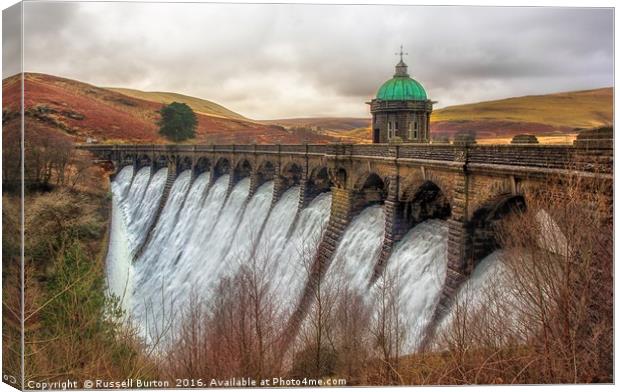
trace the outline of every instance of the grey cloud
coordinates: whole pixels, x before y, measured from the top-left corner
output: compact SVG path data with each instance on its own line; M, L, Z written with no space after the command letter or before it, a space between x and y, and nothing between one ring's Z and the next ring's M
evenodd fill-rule
M210 99L253 118L325 115L368 116L364 101L371 98L381 83L392 76L398 45L404 43L411 74L424 85L432 99L445 105L514 96L613 85L613 12L608 9L375 6L260 5L109 3L28 3L25 11L26 29L26 69L69 77L104 86L119 86L150 90L173 91Z
M2 65L3 73L2 77L5 78L21 72L22 64L22 52L21 48L22 34L21 18L22 12L22 4L18 3L2 11L2 55L3 61Z

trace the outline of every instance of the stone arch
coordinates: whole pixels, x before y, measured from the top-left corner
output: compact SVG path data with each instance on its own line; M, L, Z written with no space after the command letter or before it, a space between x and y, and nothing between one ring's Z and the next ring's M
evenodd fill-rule
M138 170L137 165L133 156L129 154L125 154L120 160L119 163L119 167L129 166L133 166L136 171Z
M204 173L211 170L211 164L208 158L204 157L200 157L196 162L196 163L193 168L194 174L196 177L203 173Z
M154 160L153 161L153 167L155 171L168 166L168 158L164 155L160 155Z
M261 162L257 163L257 169L253 173L251 179L251 189L255 190L265 183L269 181L273 181L276 177L276 167L274 163L268 160L264 160Z
M256 175L258 180L259 185L265 182L270 181L274 179L276 174L276 167L274 163L265 159L258 167L256 171Z
M214 179L216 179L223 175L228 174L230 174L230 162L227 158L223 157L220 157L216 162L215 166L213 167L212 174Z
M441 175L430 170L426 170L422 171L417 167L412 174L400 179L400 183L398 199L401 201L405 201L410 200L418 189L426 182L432 183L440 189L443 195L451 206L453 205L453 190L452 183Z
M136 168L139 169L143 167L150 166L151 166L151 159L148 155L144 154L136 158Z
M191 158L186 156L187 157L178 157L176 161L177 174L178 173L180 173L186 170L191 170L193 165L192 159Z
M284 184L283 191L293 186L299 185L303 174L303 170L302 166L295 162L288 162L280 171L279 175Z
M327 166L320 166L312 169L305 184L308 194L314 196L324 192L328 192L334 185L331 180Z
M518 213L525 211L526 207L525 197L520 194L505 193L494 197L484 203L474 211L471 218L467 223L467 227L469 243L468 247L470 255L469 259L473 261L474 266L480 260L499 248L499 242L497 236L497 225L503 218L511 214Z
M354 190L357 191L362 199L362 205L366 206L372 204L383 203L387 197L388 189L388 178L383 178L378 174L374 172L367 172L360 176L357 180L354 186Z
M399 210L401 219L407 230L413 227L417 224L429 219L448 219L451 214L451 205L443 190L435 182L427 181L418 182L411 184L404 189L399 205Z
M330 179L334 186L338 188L346 188L347 184L348 176L347 170L341 167L335 167L330 169L329 167L328 172L330 176Z
M236 180L239 180L250 176L252 171L252 166L250 162L246 159L241 159L243 160L238 161L234 169L233 173Z
M515 180L513 184L510 178L496 177L485 177L479 178L473 177L471 186L473 190L470 194L469 207L469 214L468 219L472 218L474 212L486 205L490 201L508 195L515 195L519 194L525 196L521 191L520 181Z

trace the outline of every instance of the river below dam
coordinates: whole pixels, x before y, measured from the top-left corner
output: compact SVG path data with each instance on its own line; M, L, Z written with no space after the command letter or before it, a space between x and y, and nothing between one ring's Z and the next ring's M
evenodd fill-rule
M299 303L308 279L307 265L315 256L330 215L331 196L329 192L320 194L298 213L299 187L292 186L271 206L274 183L269 181L260 186L249 200L250 182L248 178L240 180L226 198L229 176L224 174L211 184L210 172L202 173L193 179L190 170L179 173L158 218L156 212L164 191L168 169L162 169L154 173L147 167L134 172L132 165L120 170L112 183L112 219L106 270L109 291L120 298L126 314L148 343L168 333L173 319L190 304L192 297L208 303L220 281L232 276L247 263L262 260L271 288L286 315L291 315ZM397 299L404 323L406 346L409 351L414 351L436 308L446 274L448 229L445 220L428 220L415 226L395 246L383 274L395 279L399 288ZM372 308L380 280L369 286L383 241L385 216L383 205L371 205L360 212L347 227L324 277L326 287L347 287ZM483 289L498 266L499 253L493 253L480 263L463 292L470 296Z

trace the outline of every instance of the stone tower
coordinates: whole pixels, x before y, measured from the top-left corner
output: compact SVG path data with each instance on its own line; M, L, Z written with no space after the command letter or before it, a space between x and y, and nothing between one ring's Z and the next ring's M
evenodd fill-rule
M368 103L372 114L372 135L373 143L387 143L399 136L404 142L425 143L430 142L430 118L433 102L427 98L426 92L421 84L409 76L406 65L403 60L403 53L401 45L400 60L396 66L393 78L385 82L378 90L375 99Z

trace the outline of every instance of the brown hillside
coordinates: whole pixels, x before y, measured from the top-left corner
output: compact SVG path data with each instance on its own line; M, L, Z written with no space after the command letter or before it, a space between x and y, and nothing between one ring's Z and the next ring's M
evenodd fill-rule
M479 139L500 138L508 138L520 133L530 133L542 136L554 136L573 134L579 129L598 127L611 124L613 120L613 88L602 88L600 89L513 98L447 107L433 112L431 120L431 130L434 135L446 135L450 136L461 130L475 130Z
M163 104L127 96L120 93L73 80L43 74L27 73L25 77L25 112L28 128L34 129L31 121L37 123L37 130L45 129L49 132L59 132L81 143L92 136L102 142L150 143L166 143L159 135L156 123L159 118L158 111ZM197 137L189 142L198 143L298 143L302 142L319 143L334 140L328 136L305 133L301 135L287 130L280 126L261 124L249 121L211 116L197 112L198 122ZM10 102L19 102L19 77L12 77L3 80L4 105L3 110L9 119L19 108Z
M305 127L320 128L326 130L347 130L347 131L370 126L371 118L358 118L336 117L318 117L314 118L310 117L311 118L293 118L285 119L263 120L259 122L266 124L274 124L286 127Z
M190 106L195 112L215 117L220 117L240 120L251 121L251 120L218 104L214 102L198 98L170 92L147 92L133 89L121 88L109 88L105 88L131 97L164 104L169 104L173 102L177 102L184 103Z
M500 100L453 106L436 110L432 113L431 130L433 136L451 136L460 131L475 131L479 140L484 143L507 143L515 134L528 133L538 135L540 141L546 143L564 143L571 142L578 130L603 126L611 124L613 120L613 88L603 88L591 90L509 98ZM295 118L260 121L263 123L276 124L286 127L309 127L324 135L334 137L344 142L363 143L370 143L370 119L356 118L332 118Z
M197 136L191 143L321 143L335 141L350 143L370 143L369 119L344 117L296 118L254 121L213 102L172 93L153 93L134 90L101 88L73 80L42 74L27 73L25 80L25 99L27 124L37 123L36 132L57 132L76 141L82 141L91 136L102 142L166 143L157 133L158 111L164 102L175 100L189 104L197 112L198 122ZM431 123L432 136L443 135L451 136L462 130L475 131L480 142L507 143L514 134L533 133L546 142L569 142L579 129L607 125L613 122L613 88L602 89L513 98L447 107L433 112ZM11 77L3 81L5 119L13 119L18 107L10 102L19 102L19 78Z

